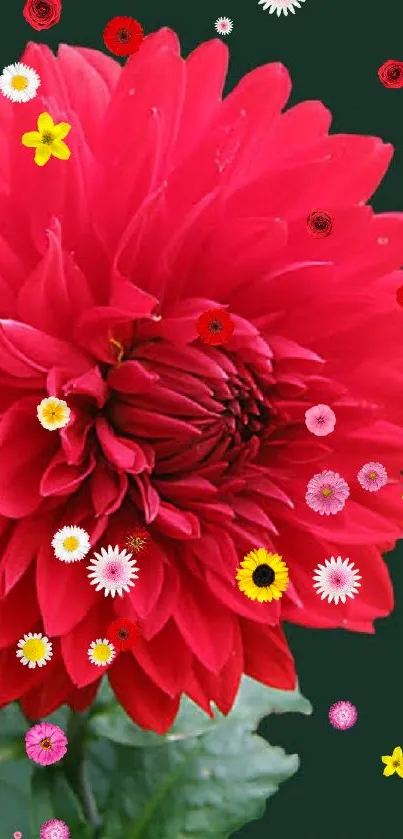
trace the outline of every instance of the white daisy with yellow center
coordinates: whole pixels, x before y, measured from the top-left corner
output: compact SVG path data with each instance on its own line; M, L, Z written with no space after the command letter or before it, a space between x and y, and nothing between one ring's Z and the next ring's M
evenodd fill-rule
M24 64L19 62L14 64L9 65L4 68L0 77L0 92L7 98L16 103L24 103L34 98L37 94L37 90L41 83L40 78L36 71Z
M52 650L52 644L47 637L39 633L27 633L23 638L18 641L16 655L20 660L23 665L27 665L31 669L44 666L50 659L53 655Z
M111 663L116 654L114 645L107 639L97 639L91 643L87 652L90 662L100 667L104 667Z
M76 526L64 526L56 532L52 540L52 545L56 558L63 562L70 563L82 560L86 555L90 549L89 535L83 528Z
M46 429L51 431L63 428L69 423L70 417L70 409L65 401L61 400L56 397L48 397L43 399L37 407L37 416L42 426Z
M288 11L295 15L295 8L301 8L300 3L306 0L259 0L258 4L263 6L263 10L269 9L269 14L276 13L279 18L282 13L286 16L288 15Z

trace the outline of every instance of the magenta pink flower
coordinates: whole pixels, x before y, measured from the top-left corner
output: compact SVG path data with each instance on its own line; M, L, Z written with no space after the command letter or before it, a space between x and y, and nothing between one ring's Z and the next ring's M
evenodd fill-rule
M69 839L70 835L70 831L67 825L64 821L57 819L52 819L47 821L42 825L40 833L40 839Z
M61 760L66 753L68 740L62 729L58 726L45 722L33 726L27 733L25 738L26 752L30 759L43 766L52 764Z
M335 430L334 429L336 422L336 417L332 409L328 405L322 404L318 404L309 409L305 413L305 424L309 431L317 436L326 436Z
M305 499L309 507L322 515L336 514L344 508L345 502L349 495L350 491L347 483L339 474L329 470L324 471L313 476L308 484Z
M357 475L358 480L362 487L364 489L370 492L376 492L387 484L387 473L385 468L381 463L375 462L368 462L360 469Z
M331 706L328 714L331 725L340 730L346 730L355 725L358 715L357 709L355 705L348 701L339 701Z

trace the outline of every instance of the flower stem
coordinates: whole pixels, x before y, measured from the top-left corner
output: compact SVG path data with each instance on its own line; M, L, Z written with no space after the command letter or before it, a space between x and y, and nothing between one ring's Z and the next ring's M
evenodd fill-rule
M85 741L86 725L88 714L71 711L67 725L68 751L63 763L63 770L66 778L77 797L80 803L87 822L93 830L93 839L100 839L103 826L103 822L97 806L88 775L84 749Z

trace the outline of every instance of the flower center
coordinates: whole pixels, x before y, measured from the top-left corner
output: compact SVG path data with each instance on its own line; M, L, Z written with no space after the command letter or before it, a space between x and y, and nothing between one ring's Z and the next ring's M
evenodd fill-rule
M50 738L45 738L40 741L40 745L42 749L46 750L50 750L52 746L52 743Z
M394 67L389 69L389 73L388 74L391 79L395 80L399 78L400 76L400 70L398 67Z
M51 424L61 421L63 419L64 413L63 406L59 405L56 403L51 403L43 408L43 415L46 421Z
M215 319L209 322L209 331L213 333L218 333L222 331L222 323L217 319Z
M77 538L73 536L68 536L63 542L63 546L65 550L73 552L74 551L79 547L79 542Z
M111 653L110 647L105 644L99 644L93 651L93 657L98 661L103 662L107 661L110 657Z
M370 472L368 476L371 480L375 480L377 477L377 473L375 472Z
M28 84L27 80L24 76L20 75L16 75L12 78L11 82L11 86L16 90L20 91L24 90L27 86Z
M121 640L127 640L129 637L130 632L126 629L120 629L117 634L118 634L118 638Z
M331 575L330 580L331 584L335 587L340 588L344 586L345 581L343 575L337 572L335 572Z
M34 9L37 15L42 16L48 15L50 12L50 4L44 0L37 0L39 1L35 3Z
M254 571L252 575L253 581L257 587L263 587L270 586L273 582L275 578L275 574L273 570L270 566L266 564L262 564L257 567Z
M41 137L41 140L43 144L48 145L52 144L54 140L54 135L50 132L44 132Z
M38 639L28 639L24 644L22 648L23 653L24 657L31 661L38 661L43 658L46 651L46 645L42 640Z
M125 28L122 28L117 31L116 36L117 40L122 43L127 43L131 38L131 33L129 29Z
M332 495L332 490L328 487L324 487L322 490L322 495L326 498Z
M400 760L397 759L393 761L393 765L396 769L397 768L400 766Z

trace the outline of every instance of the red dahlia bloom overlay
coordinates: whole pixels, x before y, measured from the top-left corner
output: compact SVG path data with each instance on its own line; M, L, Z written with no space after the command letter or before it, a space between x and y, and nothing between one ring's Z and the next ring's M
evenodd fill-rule
M60 22L62 8L62 4L61 0L27 0L23 10L23 15L26 21L37 31L48 29Z
M307 222L308 230L312 237L317 238L326 238L332 233L333 227L333 220L331 216L328 212L321 210L314 210L308 215Z
M388 166L392 149L373 137L328 135L330 114L320 103L309 101L286 110L291 80L278 63L256 69L223 100L227 47L214 39L183 61L175 34L166 29L147 37L137 55L123 67L98 51L61 46L56 59L47 47L30 43L22 59L45 79L51 101L46 109L73 125L69 166L40 171L19 152L31 103L11 111L4 97L0 102L2 217L0 244L0 639L0 705L19 699L26 715L41 720L65 702L80 711L93 701L101 675L86 654L93 639L104 638L109 623L122 618L142 626L135 647L113 659L106 674L119 701L139 725L161 732L171 725L184 692L209 713L212 701L226 714L232 706L243 673L282 690L295 687L295 667L279 621L372 632L374 619L388 614L393 606L392 588L381 552L391 548L401 532L401 499L397 479L401 465L403 410L397 389L402 365L401 312L395 301L403 257L403 219L399 213L376 215L366 203ZM77 525L88 533L93 551L120 543L135 521L153 534L135 588L123 597L106 598L89 583L85 562L56 564L51 541L59 527ZM235 584L236 567L255 544L284 556L291 582L279 603L261 604L248 600ZM312 585L314 569L337 550L364 570L360 595L337 607L318 598ZM311 476L327 470L343 475L351 491L343 510L327 522L304 502ZM15 654L18 640L30 631L46 633L53 643L53 658L42 668L21 667ZM227 346L212 346L197 337L198 316L213 309L229 313L235 329ZM318 258L318 243L306 233L306 220L313 207L337 207L337 224L326 242L326 260ZM36 407L49 393L65 400L72 411L69 425L51 435L37 422ZM329 437L306 436L305 411L319 404L332 406L338 422ZM376 456L392 480L378 493L363 493L355 475ZM81 88L92 90L89 112Z
M107 629L107 637L114 645L118 650L125 651L133 648L139 635L139 630L138 626L135 622L122 618L118 618L110 623Z
M137 51L144 37L143 29L139 22L131 17L121 16L117 16L110 20L104 29L103 38L105 45L113 54L123 57L131 55Z
M130 551L135 554L144 553L149 545L151 540L149 533L143 528L134 528L125 538L125 543L126 547Z
M378 71L378 76L383 85L388 88L403 88L403 62L401 61L390 59L383 63Z
M197 331L204 342L213 346L218 346L227 343L234 331L234 324L229 314L223 309L211 309L200 315L197 322Z

